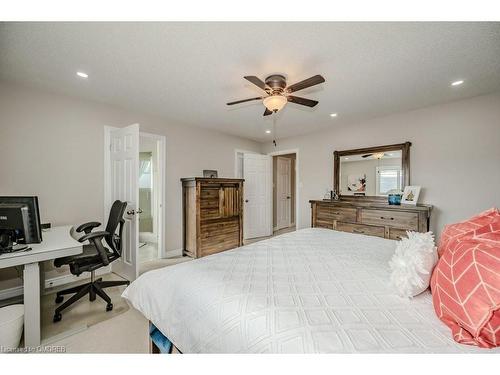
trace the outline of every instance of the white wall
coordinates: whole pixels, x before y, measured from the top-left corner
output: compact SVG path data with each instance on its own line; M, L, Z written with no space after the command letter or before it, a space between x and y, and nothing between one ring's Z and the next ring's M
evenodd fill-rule
M295 137L279 140L277 149L271 144L266 144L263 151L268 152L283 149L299 148L300 152L300 223L301 227L310 227L310 199L322 199L327 188L331 189L333 184L333 151L397 143L411 141L411 184L423 186L419 201L425 203L434 205L431 221L431 229L438 234L445 224L462 220L474 214L493 206L500 206L500 93L487 95L393 115L347 126L338 126L333 119L330 130L299 137Z
M179 249L182 245L181 177L202 176L202 169L217 169L220 177L234 177L234 148L260 152L259 143L213 131L170 123L165 120L97 103L44 92L0 82L0 195L38 195L42 220L57 225L80 223L93 220L103 221L103 129L105 125L120 127L139 122L142 131L165 135L167 140L166 193L166 251Z

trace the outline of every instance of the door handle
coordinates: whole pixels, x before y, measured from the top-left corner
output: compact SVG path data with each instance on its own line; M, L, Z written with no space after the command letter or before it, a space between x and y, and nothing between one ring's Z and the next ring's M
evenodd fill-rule
M136 212L136 213L140 214L144 212L143 211L141 208L138 208Z
M128 210L125 212L129 215L134 215L136 213L134 209L130 210Z

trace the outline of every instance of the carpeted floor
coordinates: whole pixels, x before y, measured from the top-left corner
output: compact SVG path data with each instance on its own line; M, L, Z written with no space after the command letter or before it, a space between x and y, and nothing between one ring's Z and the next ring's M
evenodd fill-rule
M82 353L86 352L103 353L143 353L148 352L147 321L140 313L131 308L121 296L125 286L119 287L107 288L106 291L111 298L114 306L112 311L106 312L106 303L98 297L95 302L90 302L88 298L84 298L73 305L63 312L61 322L53 323L52 318L56 307L55 294L60 288L52 290L42 297L41 306L42 334L42 345L65 345L67 352ZM172 258L152 260L141 264L140 273L142 274L151 270L160 268L191 260L187 257ZM119 276L113 274L103 275L103 280L122 280ZM74 285L64 285L64 289ZM88 279L81 281L88 283Z

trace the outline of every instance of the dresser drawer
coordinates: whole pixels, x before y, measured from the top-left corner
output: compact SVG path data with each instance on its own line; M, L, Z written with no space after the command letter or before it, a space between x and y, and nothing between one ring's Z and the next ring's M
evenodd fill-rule
M375 236L383 238L385 233L384 227L358 224L351 223L337 222L336 229L340 231Z
M316 221L315 226L316 227L331 229L333 229L333 220L322 220L318 218Z
M418 214L413 212L406 212L387 210L363 209L361 216L361 223L364 224L385 226L403 229L408 230L418 230Z
M350 222L356 222L356 215L357 211L356 208L342 207L334 206L327 204L318 204L316 209L317 211L316 216L318 220L327 221L331 221L333 225L334 220Z
M403 238L407 238L406 230L394 228L389 228L389 236L388 238L395 240L400 240Z

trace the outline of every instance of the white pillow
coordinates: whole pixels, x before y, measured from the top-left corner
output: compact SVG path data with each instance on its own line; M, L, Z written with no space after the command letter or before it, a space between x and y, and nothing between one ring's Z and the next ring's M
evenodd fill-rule
M423 233L407 231L408 238L404 238L398 242L395 253L389 263L392 272L390 276L391 283L394 287L400 296L410 298L415 296L426 290L429 286L432 271L438 259L437 253L432 232Z

